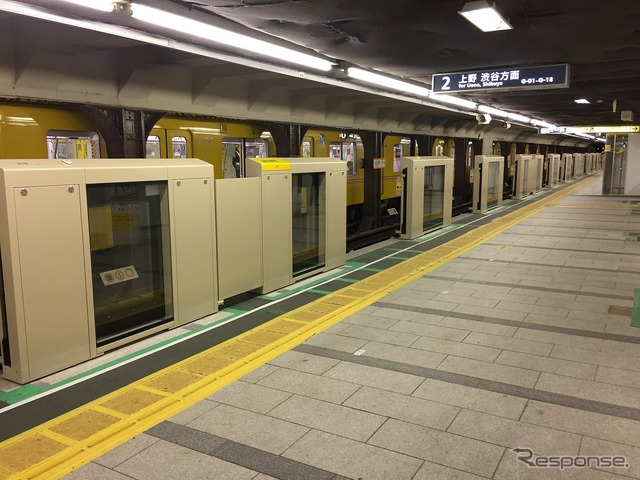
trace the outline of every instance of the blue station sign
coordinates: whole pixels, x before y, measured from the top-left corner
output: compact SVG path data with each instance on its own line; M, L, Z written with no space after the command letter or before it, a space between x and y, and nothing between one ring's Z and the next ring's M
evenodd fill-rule
M530 67L518 67L495 69L488 69L455 73L433 74L432 79L432 92L437 93L447 93L486 90L506 89L510 90L519 89L534 89L565 88L569 86L569 64L564 64Z

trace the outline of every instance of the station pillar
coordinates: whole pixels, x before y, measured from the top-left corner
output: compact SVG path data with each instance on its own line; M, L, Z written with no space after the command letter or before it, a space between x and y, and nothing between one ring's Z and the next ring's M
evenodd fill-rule
M268 125L268 129L274 141L276 148L276 152L275 153L277 157L300 157L302 140L309 127L300 125L290 124L273 123Z
M415 135L411 137L412 140L410 150L410 156L427 156L431 155L430 143L429 136L425 135ZM417 152L416 149L416 145L417 147Z
M379 169L374 169L374 159L383 157L383 145L386 134L382 132L360 131L358 133L363 143L364 155L363 163L364 171L364 196L363 217L358 228L358 233L366 232L381 226L381 218L380 205L382 193L381 189L382 185L381 179L383 171Z
M101 108L90 106L85 106L79 109L96 125L99 132L105 141L108 158L146 158L146 140L152 128L167 112L152 112L113 108Z

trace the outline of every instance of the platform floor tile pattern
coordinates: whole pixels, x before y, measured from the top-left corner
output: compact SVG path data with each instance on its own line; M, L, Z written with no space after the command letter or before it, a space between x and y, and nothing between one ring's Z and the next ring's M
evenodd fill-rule
M634 214L634 203L577 192L337 324L188 409L68 475L67 479L117 480L134 479L356 479L473 480L554 479L619 480L640 477L640 328L632 327L634 289L640 287L640 244L629 232L640 232L640 217ZM624 457L624 467L607 468L590 460L589 467L532 467L517 458L529 455L512 451L518 447L531 450L534 459L564 456L576 465L583 457Z

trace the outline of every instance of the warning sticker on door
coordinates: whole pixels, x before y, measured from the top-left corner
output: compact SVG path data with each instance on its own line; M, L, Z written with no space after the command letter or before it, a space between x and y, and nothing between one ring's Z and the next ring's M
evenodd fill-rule
M108 271L103 272L99 273L104 285L106 286L127 281L139 278L137 272L133 265L132 265Z

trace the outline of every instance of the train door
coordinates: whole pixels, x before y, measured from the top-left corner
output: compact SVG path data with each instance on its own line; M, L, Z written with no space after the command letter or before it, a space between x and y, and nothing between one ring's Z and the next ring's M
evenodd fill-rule
M465 178L464 195L462 201L464 205L471 203L473 199L474 167L475 169L475 147L473 141L467 141L465 152L465 171L466 175Z
M432 155L435 156L444 156L445 154L445 142L443 139L437 138L435 139L432 149Z
M313 141L314 140L312 137L308 137L302 142L301 155L303 157L307 158L312 157L314 156Z
M455 158L455 143L454 139L449 139L447 143L447 147L445 153L445 155L451 157L451 158Z
M268 157L268 142L266 139L256 138L248 139L244 139L244 158L264 158Z
M242 152L242 139L229 139L227 138L222 140L223 160L222 166L223 172L223 178L240 178L244 176L244 164Z
M342 159L346 162L347 166L348 175L357 175L356 152L356 142L343 142L342 147Z
M192 158L193 154L191 138L191 132L184 130L175 130L159 128L153 128L151 134L147 137L146 146L146 158Z
M163 158L161 144L161 138L157 135L148 135L146 143L146 147L145 158Z
M356 155L356 142L331 142L329 151L330 151L330 158L340 158L347 163L347 175L352 176L357 174Z
M268 142L266 139L254 138L234 138L228 137L222 139L222 154L223 160L222 164L223 178L241 178L245 176L246 158L264 158L268 156Z
M401 172L402 170L401 159L404 155L404 150L402 144L394 144L393 149L393 172Z
M167 158L192 158L193 154L191 136L191 132L183 130L175 130L167 129L166 134Z
M171 135L170 140L170 150L172 158L185 158L192 157L191 150L191 144L184 135Z
M342 143L340 142L332 142L330 145L329 149L329 153L331 158L342 158Z
M517 151L517 147L516 143L511 143L508 157L505 159L504 178L504 184L503 199L508 198L511 194L511 196L515 195L516 162L515 159Z
M83 159L100 158L100 143L98 134L96 132L82 131L50 130L47 133L47 150L49 159Z
M468 141L465 156L465 167L468 173L469 183L473 183L474 156L474 145L472 141Z
M153 128L150 134L147 138L146 145L146 150L145 154L146 158L167 158L167 142L166 144L167 133L166 129L162 128Z

